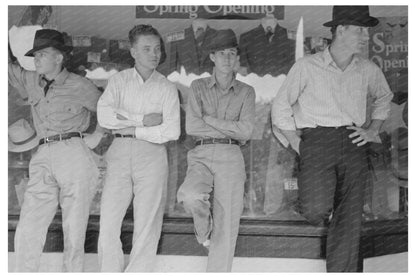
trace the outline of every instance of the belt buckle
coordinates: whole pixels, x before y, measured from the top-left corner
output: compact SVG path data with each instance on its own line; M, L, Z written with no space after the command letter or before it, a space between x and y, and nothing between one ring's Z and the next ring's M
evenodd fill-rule
M49 137L45 137L44 140L45 144L46 143L52 142L49 140Z

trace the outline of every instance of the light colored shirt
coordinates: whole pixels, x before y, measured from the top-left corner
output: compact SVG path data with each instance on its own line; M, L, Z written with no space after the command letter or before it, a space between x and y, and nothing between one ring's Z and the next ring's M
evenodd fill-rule
M69 72L64 68L53 81L45 97L44 89L46 82L42 79L43 75L39 75L34 71L29 71L24 69L18 65L9 63L8 78L11 85L18 88L24 88L24 98L28 97L28 101L31 107L35 130L40 137L50 136L70 132L83 132L88 128L90 121L90 111L95 112L98 99L101 93L93 83L86 79L78 75Z
M250 139L254 128L255 110L255 95L254 88L242 82L237 80L233 77L230 87L222 91L217 83L214 70L213 76L194 80L191 85L191 93L189 94L186 115L186 132L197 139L208 138L229 138L241 141L243 144Z
M280 130L294 130L303 128L320 126L335 127L355 124L360 128L366 121L366 109L368 96L372 102L369 106L371 110L370 116L372 120L384 120L388 117L390 109L390 102L393 95L380 68L369 60L354 55L352 61L344 71L338 68L331 55L328 47L324 51L298 60L291 69L275 98L272 107L272 115L273 131L281 142L287 147L288 142L280 132Z
M116 134L118 129L134 126L136 138L150 142L161 144L171 140L177 140L180 134L180 112L178 92L176 86L165 78L163 75L156 71L145 81L143 79L134 67L122 71L112 76L109 80L106 88L97 105L97 116L99 124L103 127L113 130ZM162 123L156 126L146 127L143 124L143 116L151 113L157 113L162 114ZM117 114L123 115L128 120L121 120L117 119Z

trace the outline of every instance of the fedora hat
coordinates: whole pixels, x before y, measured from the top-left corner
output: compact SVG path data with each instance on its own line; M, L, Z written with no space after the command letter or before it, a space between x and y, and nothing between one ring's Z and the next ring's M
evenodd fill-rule
M323 25L327 27L331 27L339 25L353 25L367 27L373 27L377 25L379 21L378 19L369 15L369 6L333 6L332 20L323 24Z
M52 47L61 51L65 53L69 53L73 49L72 46L65 45L64 38L63 34L61 32L51 29L41 29L36 32L33 44L33 48L26 53L25 56L33 57L34 52L35 52L48 47Z
M238 45L236 36L233 30L229 29L225 29L221 30L217 30L211 43L209 48L211 53L219 50L223 50L229 48L237 48L238 51Z
M11 152L24 152L30 150L34 148L38 145L40 139L37 135L35 131L25 119L20 119L8 127L8 150Z

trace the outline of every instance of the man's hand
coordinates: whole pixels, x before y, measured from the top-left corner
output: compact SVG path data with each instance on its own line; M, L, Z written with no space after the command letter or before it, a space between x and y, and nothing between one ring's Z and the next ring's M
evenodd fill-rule
M296 153L300 154L299 145L300 147L301 138L298 136L291 138L291 140L289 140L290 146L291 144L292 149L296 151Z
M158 113L152 113L144 115L143 120L143 125L146 127L156 126L161 124L163 120L163 118L162 114Z
M128 127L126 128L118 129L113 132L124 135L135 135L135 127Z
M351 133L348 138L354 138L352 141L353 144L357 144L357 146L362 146L369 142L372 142L381 143L381 141L377 131L369 128L370 129L364 129L360 127L350 126L346 129L355 130L355 132Z
M85 143L88 147L88 148L93 149L99 144L104 135L103 133L95 133L91 134L84 134L83 139Z
M292 130L286 130L280 129L281 133L285 136L291 147L294 150L299 154L299 147L301 139L300 135L300 131Z

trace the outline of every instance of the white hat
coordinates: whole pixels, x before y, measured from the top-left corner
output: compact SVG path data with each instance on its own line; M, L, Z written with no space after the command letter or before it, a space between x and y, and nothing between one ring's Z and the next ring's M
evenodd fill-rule
M8 150L11 152L24 152L30 150L34 148L38 145L40 139L37 135L35 131L25 119L20 119L8 127L8 133L9 137L8 144Z

